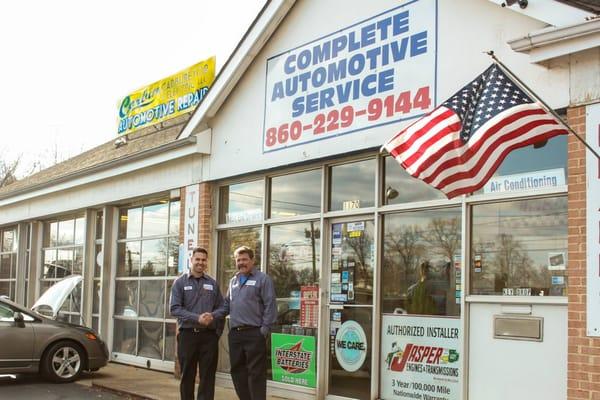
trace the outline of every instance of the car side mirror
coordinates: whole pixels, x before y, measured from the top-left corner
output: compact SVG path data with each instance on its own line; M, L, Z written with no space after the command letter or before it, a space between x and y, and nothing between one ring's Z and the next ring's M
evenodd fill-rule
M23 323L24 321L24 317L22 313L17 311L15 311L13 315L13 318L15 322L19 323Z

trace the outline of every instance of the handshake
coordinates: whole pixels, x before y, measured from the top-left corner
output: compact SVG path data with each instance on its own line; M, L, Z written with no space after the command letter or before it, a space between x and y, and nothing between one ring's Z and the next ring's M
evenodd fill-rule
M198 321L201 325L208 326L213 320L214 319L211 313L209 312L205 312L199 316Z

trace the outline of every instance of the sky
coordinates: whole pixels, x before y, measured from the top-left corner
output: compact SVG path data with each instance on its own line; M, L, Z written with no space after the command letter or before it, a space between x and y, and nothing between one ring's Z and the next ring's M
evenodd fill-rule
M215 55L218 73L264 4L266 0L172 0L168 2L155 0L115 0L93 1L59 0L2 1L0 8L0 73L2 79L0 101L0 117L3 123L0 129L0 158L10 161L21 156L20 176L24 174L36 160L47 166L73 156L117 137L118 102L127 94Z

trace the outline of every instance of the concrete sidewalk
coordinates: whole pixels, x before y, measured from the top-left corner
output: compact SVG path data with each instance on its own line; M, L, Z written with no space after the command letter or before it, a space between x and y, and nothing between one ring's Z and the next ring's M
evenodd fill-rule
M120 394L125 395L133 399L164 400L179 400L179 382L172 373L168 373L119 364L111 362L105 367L94 373L84 374L78 383ZM233 389L220 387L218 385L215 390L215 400L221 400L238 399ZM281 399L278 397L268 397L269 400Z

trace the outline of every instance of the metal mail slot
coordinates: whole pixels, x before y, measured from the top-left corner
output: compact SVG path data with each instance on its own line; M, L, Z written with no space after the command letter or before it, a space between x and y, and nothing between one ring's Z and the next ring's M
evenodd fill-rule
M539 317L525 317L517 316L495 315L494 318L494 338L501 339L535 341L543 341L543 318Z

